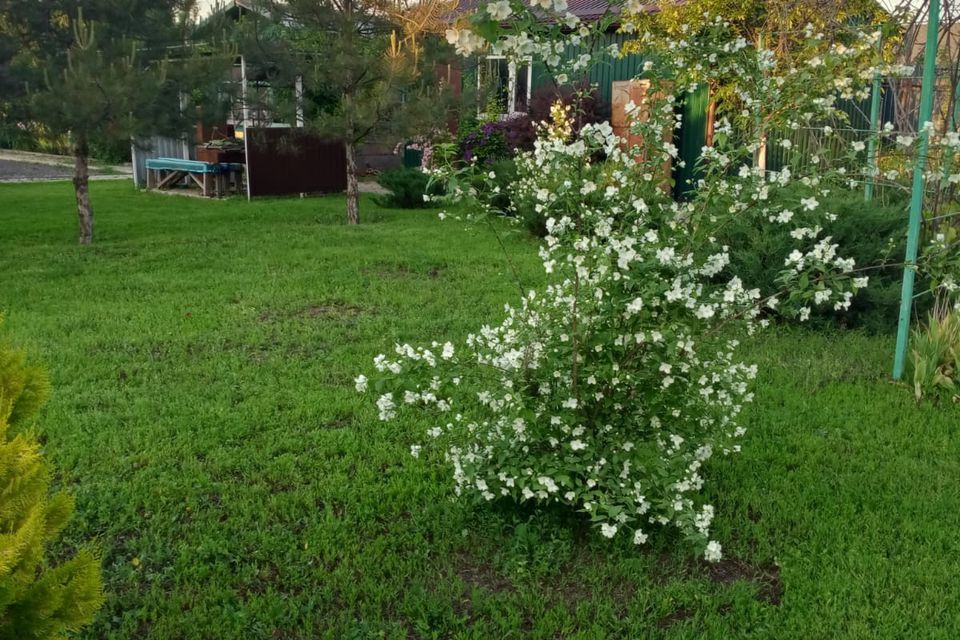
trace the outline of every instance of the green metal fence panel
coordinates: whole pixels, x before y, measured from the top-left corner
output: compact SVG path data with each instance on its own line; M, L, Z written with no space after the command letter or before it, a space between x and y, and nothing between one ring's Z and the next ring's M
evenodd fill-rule
M697 91L686 94L681 104L683 119L675 141L683 166L676 165L674 173L675 193L680 196L694 186L696 179L696 165L706 140L707 114L709 99L709 88L704 86ZM612 100L612 86L614 82L635 79L641 75L646 57L639 54L631 54L617 59L603 54L603 60L591 67L586 80L597 88L601 102L608 106ZM589 43L567 48L565 57L572 60L585 53L599 54L613 44L622 45L630 39L629 34L606 33ZM534 90L553 84L554 78L542 61L533 63L531 83ZM572 82L585 78L571 78Z
M606 33L588 43L567 48L563 56L568 60L573 60L585 53L603 57L601 62L591 65L587 77L570 77L570 82L587 81L596 87L602 104L609 106L612 100L612 86L614 82L635 79L641 75L646 57L639 54L632 54L617 58L604 54L603 50L615 44L622 45L632 37L627 34ZM706 85L694 92L687 93L681 103L683 121L675 141L679 151L678 161L674 170L675 194L681 196L695 186L696 166L706 139L707 115L709 100L709 90ZM540 60L535 60L531 68L531 84L533 93L545 86L553 86L555 81L550 69ZM465 83L468 76L465 72Z
M685 94L680 106L682 116L681 127L678 133L676 143L678 147L678 162L674 172L675 187L674 192L676 197L682 197L693 189L698 178L697 163L701 155L706 139L708 109L710 100L709 89L708 85L702 85L699 89Z
M837 106L843 115L834 120L816 123L814 127L802 127L792 131L772 131L768 133L768 141L766 169L770 171L781 171L788 162L788 154L794 156L792 163L793 168L807 168L807 164L817 152L843 155L854 141L868 141L871 129L871 98L860 100L838 99ZM882 86L880 106L880 122L888 122L893 119L895 98L884 82ZM834 134L825 148L821 146L823 124L833 127ZM783 139L789 139L792 145L789 151L780 144Z

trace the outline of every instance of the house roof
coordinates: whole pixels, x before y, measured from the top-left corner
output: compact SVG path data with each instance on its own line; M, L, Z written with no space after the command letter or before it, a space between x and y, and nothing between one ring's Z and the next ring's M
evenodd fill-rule
M216 15L223 15L231 18L236 19L248 13L264 13L263 8L258 6L257 0L214 0L205 4L206 11L201 12L206 14L204 19L208 20Z
M568 11L572 13L585 22L594 22L609 14L615 15L619 15L620 9L619 5L613 5L605 0L568 0ZM651 11L653 4L644 8Z
M620 5L611 3L607 0L568 0L568 11L584 22L595 22L608 15L618 16L620 12ZM454 13L454 19L464 14L474 12L481 6L486 4L488 0L460 0ZM659 7L655 4L651 3L643 6L643 11L649 13L655 12ZM524 0L527 5L531 4L529 0Z

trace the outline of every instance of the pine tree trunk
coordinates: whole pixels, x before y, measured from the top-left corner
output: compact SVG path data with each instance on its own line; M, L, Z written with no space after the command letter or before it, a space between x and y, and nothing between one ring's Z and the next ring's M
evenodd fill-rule
M346 117L344 136L346 163L346 197L347 225L359 225L359 189L357 181L356 150L357 143L353 101L356 88L351 66L347 64L342 103L343 111ZM341 11L348 24L354 24L354 0L341 0ZM354 28L346 28L342 33L344 53L354 51L353 42Z
M93 212L89 195L89 149L85 138L79 137L74 147L75 167L73 180L79 224L79 243L86 245L91 244L93 233Z
M351 225L359 224L359 191L357 178L356 155L356 144L351 140L345 141L346 159L346 168L347 188L346 195L347 223Z

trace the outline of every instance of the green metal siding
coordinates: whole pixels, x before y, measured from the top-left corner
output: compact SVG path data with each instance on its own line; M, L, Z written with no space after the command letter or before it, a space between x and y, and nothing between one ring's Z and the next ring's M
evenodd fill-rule
M709 101L709 91L705 86L694 92L685 94L679 106L683 114L682 126L676 134L675 143L679 149L679 158L685 163L683 167L675 165L674 177L675 183L675 194L680 198L696 184L696 165L706 138L706 119ZM646 58L640 54L633 54L614 59L603 55L604 62L590 66L589 76L569 79L573 82L588 80L590 84L597 87L602 103L609 105L612 100L612 82L635 79L641 75ZM590 44L567 48L565 56L569 59L573 59L586 52L597 53L613 44L623 45L631 36L626 34L606 33ZM542 61L535 61L532 66L531 86L534 92L540 87L555 83L553 78ZM476 75L464 71L463 82L476 82Z
M674 173L675 185L674 193L678 197L682 197L694 188L698 175L696 165L706 141L707 117L709 101L709 88L705 84L696 91L686 93L680 106L682 117L681 128L678 133L676 142L679 152L679 159L683 161L684 166L676 166Z
M604 63L593 65L590 69L589 75L585 79L591 84L597 86L601 100L604 104L609 104L612 98L612 83L616 81L631 80L640 75L645 59L642 55L632 54L622 58L611 59L606 55ZM628 38L627 34L607 33L594 40L591 46L568 47L566 54L566 59L575 59L585 52L597 53L613 44L623 44ZM531 83L534 91L539 87L553 83L553 78L543 63L538 61L533 64ZM571 78L575 81L579 81L585 78Z

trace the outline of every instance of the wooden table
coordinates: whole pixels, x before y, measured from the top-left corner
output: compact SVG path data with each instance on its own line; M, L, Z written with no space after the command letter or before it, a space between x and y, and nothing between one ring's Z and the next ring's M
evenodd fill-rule
M242 181L243 165L236 163L211 163L173 158L157 158L146 160L147 180L147 189L167 189L187 178L198 186L205 197L219 197L225 195L231 187L239 194L242 189Z

